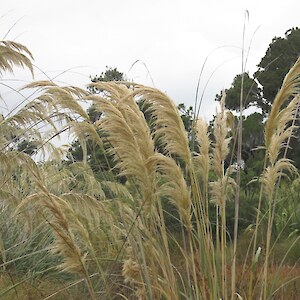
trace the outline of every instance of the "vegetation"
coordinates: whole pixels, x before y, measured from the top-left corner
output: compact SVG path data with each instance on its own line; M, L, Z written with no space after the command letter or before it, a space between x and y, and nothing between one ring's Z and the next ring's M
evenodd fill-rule
M299 299L299 259L300 239L298 170L288 158L288 147L297 127L296 121L300 98L300 57L287 73L267 115L255 113L242 120L234 117L226 108L226 92L220 96L220 108L210 127L201 119L193 120L193 110L182 105L177 107L167 95L154 88L124 81L123 74L113 68L93 79L86 90L71 86L59 86L50 80L29 83L24 89L33 89L37 96L32 100L26 99L21 107L1 116L0 163L1 228L0 233L0 298L7 299L261 299ZM1 41L0 46L0 75L16 66L27 67L32 73L31 54L27 48L15 42ZM69 147L57 147L50 141L63 132L68 132L74 136L74 143ZM255 81L248 76L236 76L234 88L251 88ZM257 87L254 99L240 97L242 102L257 105L260 91ZM238 127L243 123L244 142L240 144ZM88 113L82 107L82 102L90 102ZM117 76L106 82L107 72ZM258 146L263 146L257 152L252 149ZM233 105L234 92L229 105ZM244 167L241 163L241 154L244 159Z

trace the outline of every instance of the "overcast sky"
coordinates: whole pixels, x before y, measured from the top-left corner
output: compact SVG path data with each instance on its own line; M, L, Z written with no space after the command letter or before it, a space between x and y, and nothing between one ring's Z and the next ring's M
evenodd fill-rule
M89 76L99 74L104 71L106 66L115 67L126 74L127 78L144 84L153 85L165 92L178 104L183 102L187 105L193 105L195 98L197 82L203 64L208 54L212 52L206 63L200 85L199 98L204 91L201 115L209 120L215 111L214 95L224 88L228 88L235 75L241 73L242 63L241 54L243 27L246 9L249 11L249 19L246 19L245 46L247 50L253 37L246 68L251 74L256 70L256 66L264 55L273 37L283 36L286 30L299 25L300 0L271 1L215 0L146 0L106 0L1 0L1 10L0 29L1 39L9 32L5 39L18 41L27 46L33 54L36 66L51 78L64 71L56 80L62 84L78 85L82 87L89 82ZM20 79L30 80L29 72L17 73ZM46 78L36 69L36 79ZM131 68L132 64L137 60L141 61ZM12 74L5 77L12 78Z

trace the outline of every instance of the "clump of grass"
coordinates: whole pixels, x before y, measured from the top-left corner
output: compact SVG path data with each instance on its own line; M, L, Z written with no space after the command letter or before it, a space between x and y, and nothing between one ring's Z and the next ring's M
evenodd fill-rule
M237 184L234 179L235 165L225 167L225 161L230 154L230 145L233 136L225 107L226 97L223 93L220 112L216 115L211 135L203 119L196 120L194 129L197 147L191 151L188 137L176 106L167 95L156 89L126 82L92 83L100 93L96 96L76 87L61 87L50 81L41 81L28 84L26 88L34 89L39 95L18 111L2 118L0 122L0 130L4 133L0 140L1 190L2 212L9 213L11 223L18 232L18 236L33 237L40 227L44 235L50 234L36 249L32 256L44 251L55 261L51 269L71 276L75 282L66 281L66 287L61 288L62 293L70 286L84 282L89 297L111 299L116 297L146 299L233 299L237 297L269 299L275 295L287 284L282 278L279 283L270 267L270 258L273 250L272 233L278 189L282 175L298 171L282 152L293 133L295 126L293 122L299 103L300 59L286 77L276 97L265 128L265 166L260 178L261 191L255 227L250 245L253 249L249 268L247 252L243 270L231 263L236 254L230 251L232 243L228 237L226 219L227 202L235 198ZM83 163L64 161L59 150L55 158L39 164L28 155L12 148L17 130L21 136L26 130L36 135L42 149L53 137L68 129L78 138L83 150ZM88 163L87 150L87 138L106 149L108 155L113 156L116 167L121 172L116 176L111 172L110 180L98 180ZM32 73L31 54L24 46L10 42L0 42L0 68L4 71L13 71L13 65L27 67ZM166 202L178 211L178 233L171 232L166 220ZM2 242L1 248L3 272L7 275L15 261L28 259L26 255L7 260L7 244ZM80 104L81 100L92 102L95 108L102 112L101 118L93 124ZM242 279L246 268L250 269L249 284L245 285L231 277L241 273ZM150 126L136 102L142 99L151 117ZM38 126L42 123L52 127L52 136L41 136ZM260 244L259 235L261 231L266 237L265 246ZM26 217L29 221L26 230L19 225ZM126 177L126 184L118 183L118 176ZM263 199L266 199L266 214L262 215ZM215 220L209 212L213 205L215 209ZM60 286L57 291L53 290L49 298L60 293ZM19 283L11 282L10 290L15 289ZM7 225L7 221L2 218L1 222Z

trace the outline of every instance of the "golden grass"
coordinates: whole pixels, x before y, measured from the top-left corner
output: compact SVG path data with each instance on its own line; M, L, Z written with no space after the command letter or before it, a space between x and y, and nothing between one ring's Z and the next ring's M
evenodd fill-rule
M94 95L75 87L61 87L52 82L42 81L31 83L25 87L37 90L38 96L19 110L0 119L0 129L3 134L0 141L1 188L2 214L7 213L10 222L19 233L17 241L1 241L3 285L9 286L10 292L0 292L0 297L13 292L17 294L18 285L22 283L22 275L15 276L11 284L7 283L12 266L18 262L28 262L28 253L7 260L8 249L19 249L23 239L34 241L34 234L39 226L46 226L51 234L47 246L35 247L32 256L44 251L55 260L51 269L71 275L78 283L85 282L87 298L96 299L223 299L236 298L238 293L243 299L270 299L281 295L289 276L274 274L270 261L272 251L271 238L275 210L277 189L284 174L298 173L290 161L280 154L296 128L293 123L298 106L300 59L286 77L276 97L265 128L266 167L260 177L261 197L258 208L257 220L250 245L253 249L253 255L244 258L245 268L231 270L232 257L230 240L227 233L226 208L228 202L235 194L234 166L225 167L225 161L230 153L231 132L230 119L225 109L225 93L214 122L212 136L208 132L208 125L201 120L195 121L196 142L200 145L197 151L191 151L188 137L176 106L168 96L156 89L126 82L92 83L101 93ZM65 152L58 151L56 159L43 163L38 163L27 154L11 149L16 132L21 129L20 137L27 131L41 141L41 147L47 144L48 136L42 136L37 125L41 122L51 126L55 136L67 128L78 138L83 150L83 162L63 162L59 156ZM108 153L113 155L120 176L126 176L126 184L119 184L112 173L111 180L99 181L88 164L87 143L88 139L101 146L105 145ZM10 42L0 42L0 71L13 71L13 65L27 67L32 73L31 54L24 46ZM93 124L80 104L82 100L92 102L95 108L102 112L101 118ZM172 233L166 222L166 216L169 212L164 209L168 205L175 208L178 214L178 232ZM142 98L152 118L151 130L136 102ZM267 198L266 227L262 227L261 208L263 194ZM263 246L257 236L260 230L265 230L266 240L261 255L256 246ZM19 293L24 297L39 297L31 292L25 272L24 287L27 293ZM68 290L57 285L52 293L53 297L63 297ZM229 287L233 271L238 279L241 272L244 277L243 282L235 281L233 287ZM208 212L211 205L215 206L216 214L215 225ZM21 227L19 222L28 218L28 231ZM245 276L245 269L249 270L249 278ZM45 266L40 274L47 273ZM298 273L291 276L296 280Z

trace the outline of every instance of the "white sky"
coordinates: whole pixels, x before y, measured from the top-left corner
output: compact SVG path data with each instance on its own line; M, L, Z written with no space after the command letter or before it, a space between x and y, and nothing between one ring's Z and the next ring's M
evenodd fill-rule
M246 69L252 74L274 36L283 36L286 30L300 25L300 1L296 0L277 1L209 0L154 0L148 1L138 0L25 0L0 0L1 4L0 32L1 40L10 29L6 39L20 42L27 46L35 58L35 65L52 78L61 72L71 69L56 79L64 84L83 86L89 82L89 75L98 75L105 70L105 66L116 67L130 79L144 84L153 85L143 63L138 63L129 71L132 64L137 60L144 62L151 74L155 86L168 94L177 104L182 102L189 106L194 104L197 82L205 58L214 49L221 46L235 46L220 48L211 54L204 69L200 87L200 98L207 83L200 114L209 120L215 111L214 95L224 88L228 88L235 75L241 73L241 58L242 36L245 11L249 10L249 19L246 23L245 48L248 48L251 39L253 38ZM25 80L30 80L30 72L17 72L18 77ZM45 79L45 75L39 75L40 71L36 70L36 79ZM13 78L9 73L5 78ZM214 71L212 78L206 83Z

